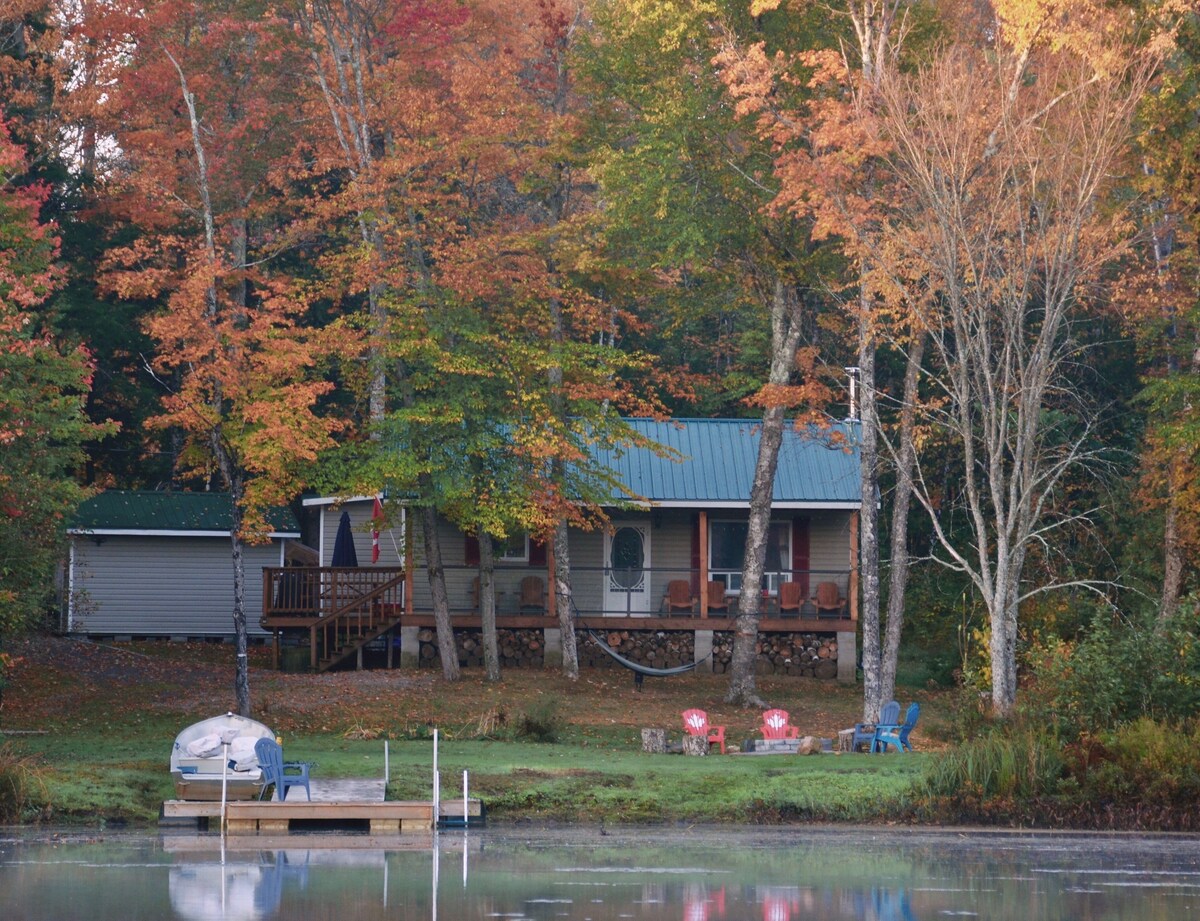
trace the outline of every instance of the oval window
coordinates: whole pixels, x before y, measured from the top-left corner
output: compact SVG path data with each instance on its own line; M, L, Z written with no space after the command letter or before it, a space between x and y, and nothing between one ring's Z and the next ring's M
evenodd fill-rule
M616 530L611 540L610 563L613 584L618 588L629 590L638 588L643 580L644 553L642 533L638 528L622 527Z

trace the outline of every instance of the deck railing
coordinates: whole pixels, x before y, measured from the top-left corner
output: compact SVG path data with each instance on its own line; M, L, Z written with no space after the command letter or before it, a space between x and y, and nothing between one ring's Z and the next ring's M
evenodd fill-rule
M710 571L707 579L717 587L702 589L699 569L659 567L620 571L608 567L571 566L574 601L581 617L736 617L741 593L737 588L741 573ZM399 613L405 609L405 591L414 591L413 610L424 615L432 610L425 573L418 573L413 587L405 588L402 567L264 567L263 620L291 626L306 626L360 599L364 617L371 608ZM851 576L850 570L773 570L763 575L761 612L765 617L850 617L849 591ZM498 616L553 617L548 601L549 571L544 567L498 566L493 572L493 586ZM479 569L474 566L446 566L444 571L450 611L453 615L477 615L480 610ZM844 603L841 609L820 610L812 603L819 583L832 582ZM799 583L800 608L781 608L782 585L789 582ZM669 604L671 582L686 582L688 605L673 607ZM709 603L701 604L702 593Z
M658 567L629 570L572 565L571 570L573 597L581 617L625 616L642 617L670 616L683 617L702 615L699 569ZM850 617L848 590L852 580L850 570L774 570L764 575L762 613L766 616ZM524 566L497 566L492 576L498 616L550 615L547 591L549 576L548 569ZM477 614L480 608L479 568L447 566L444 570L451 614ZM704 616L718 617L735 616L741 593L736 587L742 573L709 572L709 581L719 585L708 598L720 597L720 602L703 611ZM844 604L844 610L819 612L812 602L818 583L833 582ZM780 611L781 584L788 582L799 583L800 608ZM685 582L690 605L671 608L669 603L671 582ZM426 613L431 606L426 585L420 578L414 586L414 608ZM530 579L541 583L535 590L527 587Z
M360 601L365 605L370 598L380 604L392 606L397 611L404 610L404 569L400 567L292 567L263 567L263 618L312 618L326 616Z

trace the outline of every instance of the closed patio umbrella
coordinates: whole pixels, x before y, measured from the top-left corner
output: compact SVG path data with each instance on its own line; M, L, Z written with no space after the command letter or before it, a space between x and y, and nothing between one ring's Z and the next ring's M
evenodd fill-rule
M336 535L331 562L332 567L357 567L358 564L350 519L348 512L343 510Z

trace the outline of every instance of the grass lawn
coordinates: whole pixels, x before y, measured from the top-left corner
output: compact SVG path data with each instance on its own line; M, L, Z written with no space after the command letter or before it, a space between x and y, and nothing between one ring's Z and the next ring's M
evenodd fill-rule
M753 736L762 714L725 705L726 677L698 674L648 681L639 694L625 670L589 670L575 683L553 672L508 670L499 684L489 684L477 670L448 685L437 672L365 671L306 676L269 671L265 650L254 649L251 677L253 715L283 737L287 759L317 761L314 777L380 777L383 772L383 740L388 739L391 769L390 798L427 799L431 792L432 728L439 729L443 797L461 795L462 770L469 771L472 796L483 798L492 821L593 822L724 822L765 823L804 819L867 821L889 818L929 759L927 754L882 757L861 755L684 757L644 754L640 749L640 728L665 727L673 740L682 736L681 711L692 706L704 708L733 744ZM19 659L0 711L0 764L20 762L31 779L24 813L59 822L153 822L162 800L174 795L166 761L174 737L186 724L233 708L232 648L220 645L155 642L105 645L38 636L9 648ZM858 719L862 689L809 679L763 677L759 689L769 704L787 709L801 733L829 738ZM922 717L913 738L919 750L937 749L933 739L949 705L945 692L903 690L902 699L922 702ZM541 734L557 735L553 741L532 741Z

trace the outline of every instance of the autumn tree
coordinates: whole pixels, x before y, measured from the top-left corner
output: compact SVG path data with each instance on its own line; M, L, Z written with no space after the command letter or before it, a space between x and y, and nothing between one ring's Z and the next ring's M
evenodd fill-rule
M1143 452L1140 496L1146 508L1162 510L1163 579L1159 597L1159 618L1170 619L1189 583L1194 585L1196 567L1188 562L1200 547L1200 436L1200 302L1197 298L1200 258L1200 139L1194 101L1200 89L1200 18L1194 9L1185 12L1169 2L1156 11L1161 15L1181 14L1175 33L1175 41L1159 78L1145 102L1139 122L1139 147L1143 165L1136 183L1145 200L1142 210L1143 239L1124 281L1118 305L1141 350L1146 367L1146 387L1142 398L1148 414L1148 434Z
M819 12L850 28L836 47L812 46L773 54L764 43L728 44L723 55L724 77L743 114L752 117L757 135L772 146L777 187L773 208L812 225L815 238L832 241L854 269L854 275L824 279L842 298L855 345L854 371L859 397L860 508L858 521L865 720L876 720L881 704L892 696L908 573L907 534L913 448L913 404L919 383L921 336L914 337L907 354L902 393L887 401L876 366L887 339L885 329L899 320L873 280L872 251L877 245L891 195L886 164L887 144L879 138L874 118L879 83L885 71L899 60L906 35L913 29L911 0L830 3L753 0L750 11L786 28L800 28L801 16ZM894 478L887 644L881 643L880 531L878 501L884 460L892 460ZM899 405L896 447L881 458L887 408ZM780 90L806 84L811 91L797 101Z
M86 494L73 476L83 461L83 443L111 429L89 423L83 410L91 379L91 360L84 348L64 349L42 314L48 296L62 278L55 261L59 248L54 228L40 221L39 214L49 190L43 184L27 183L25 153L12 139L5 120L0 116L0 509L7 523L0 535L0 636L32 625L45 613L53 595L53 571L61 556L68 517Z
M1002 20L995 48L949 47L911 77L892 72L881 84L882 133L894 144L893 167L905 191L878 258L906 265L906 277L923 279L911 296L930 342L929 370L938 399L926 405L926 423L953 441L961 458L959 496L936 497L936 487L918 461L915 496L928 513L946 565L969 576L989 613L993 705L998 713L1007 714L1015 702L1019 611L1024 599L1051 586L1027 582L1026 562L1034 548L1052 548L1062 526L1086 512L1055 507L1055 498L1066 477L1088 458L1087 396L1072 383L1071 368L1080 347L1075 331L1089 299L1098 295L1102 271L1128 243L1127 212L1110 199L1114 179L1126 164L1131 118L1150 71L1148 57L1124 45L1077 46L1033 41L1030 20ZM938 501L958 501L969 524L969 541L956 541L937 513Z
M756 646L762 599L755 587L762 583L774 477L785 419L789 411L822 406L830 394L797 366L798 353L813 371L813 351L800 347L813 341L821 298L815 267L826 254L811 245L807 230L770 210L776 186L770 174L770 151L739 118L713 65L731 66L717 53L746 36L763 37L761 24L750 17L745 4L694 2L664 4L625 0L597 6L592 94L613 99L603 131L608 140L595 151L595 171L605 191L607 236L626 241L630 262L665 272L668 283L679 284L678 297L694 310L698 284L679 285L684 279L701 281L729 301L742 304L760 347L754 392L746 402L762 415L760 450L753 479L744 565L727 701L758 706L755 678ZM767 36L775 45L804 39L778 31Z
M328 445L335 423L317 412L317 401L331 386L315 376L312 337L297 323L306 305L294 292L292 280L270 271L280 216L272 211L271 174L292 152L284 129L292 111L286 73L291 46L288 32L267 6L239 3L161 3L124 9L112 5L105 20L89 25L118 43L126 53L109 58L115 84L109 127L126 157L126 169L109 184L112 208L140 232L133 244L114 247L107 257L105 284L121 297L162 298L163 309L147 323L158 348L149 368L166 391L157 425L176 427L187 439L182 460L187 471L220 482L230 493L236 653L235 691L239 713L250 714L243 544L266 536L265 509L289 500L296 490L298 471Z

